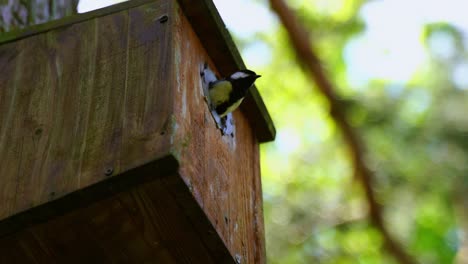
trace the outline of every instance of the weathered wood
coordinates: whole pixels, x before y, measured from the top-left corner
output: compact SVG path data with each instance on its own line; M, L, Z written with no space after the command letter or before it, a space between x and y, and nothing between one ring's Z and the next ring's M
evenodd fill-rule
M195 5L192 1L182 0L178 0L180 4L191 24L197 25L194 29L202 42L206 50L209 50L210 56L218 67L222 76L229 74L241 68L246 68L244 64L238 50L211 0L199 0ZM51 30L61 27L71 25L131 8L152 2L154 0L132 0L87 13L68 16L62 19L36 25L17 31L12 31L5 34L0 34L0 44L5 43ZM242 111L246 111L249 121L255 132L259 142L266 142L275 139L276 131L273 122L255 85L249 90L249 94L241 106Z
M200 0L195 4L189 0L179 0L181 7L192 25L194 25L194 30L200 39L205 49L209 52L210 56L220 72L220 76L226 76L239 69L245 69L245 65L233 40L219 14L212 0ZM276 132L273 122L256 87L254 86L249 89L249 92L241 107L248 117L250 124L254 130L259 143L271 141L275 138Z
M168 69L170 32L167 24L150 21L140 21L140 13L147 12L147 20L155 19L167 13L169 6L166 1L160 0L129 12L125 11L76 24L63 30L56 30L0 46L1 69L0 76L0 159L0 199L4 204L0 209L0 219L46 202L105 179L112 174L114 175L170 154L172 108L171 104L172 90L167 88L171 80L163 75Z
M152 181L156 178L175 174L179 168L179 164L173 155L168 155L142 166L136 168L90 186L71 193L59 199L55 200L49 202L20 213L6 219L0 220L0 237L13 234L25 228L33 226L38 223L42 223L59 216L67 214L79 208L87 207L96 202L107 198L120 192L123 192ZM181 188L177 184L176 187Z
M0 237L0 263L159 263L214 263L236 263L225 248L211 248L200 238L207 237L211 240L215 240L217 245L222 245L215 231L202 211L193 199L178 199L174 200L174 194L181 193L190 194L187 187L178 175L170 174L163 177L151 177L151 181L120 192L98 202L64 214L6 236ZM190 207L203 227L204 234L197 233L189 219L184 216L186 207ZM142 170L137 170L132 174L137 174ZM183 201L183 206L177 202Z
M121 166L131 167L134 160L140 163L145 163L156 154L165 152L171 148L173 128L173 96L174 92L171 86L173 81L169 72L174 71L171 37L174 30L170 23L162 23L158 20L172 11L171 1L159 1L159 3L145 5L129 10L129 17L130 21L128 35L127 66L127 74L124 109L126 114L124 120L123 140L126 144L122 150L126 158L121 160Z
M0 263L55 263L71 262L171 263L265 263L264 235L259 160L259 140L275 136L257 103L234 113L234 137L222 135L216 127L203 95L200 71L205 63L218 72L236 57L224 58L206 45L207 35L200 35L188 11L171 0L137 1L130 5L119 5L119 13L114 7L86 20L75 19L67 28L56 26L0 44L0 207ZM257 118L263 119L261 133L254 124ZM218 30L215 23L211 28L199 25L206 30Z
M175 109L181 109L176 116L178 127L176 134L176 148L181 164L180 174L191 189L193 194L208 216L229 249L232 255L244 263L265 263L265 257L262 200L259 166L259 147L255 134L244 111L234 111L235 128L234 136L222 135L216 126L203 95L200 72L205 62L209 62L210 68L216 69L217 65L211 61L211 50L205 50L190 24L180 10L176 19L175 50L176 78Z

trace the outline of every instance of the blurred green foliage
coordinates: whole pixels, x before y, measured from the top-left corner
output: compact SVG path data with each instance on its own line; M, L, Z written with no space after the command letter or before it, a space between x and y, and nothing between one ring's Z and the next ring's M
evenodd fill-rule
M386 224L405 249L422 263L453 263L462 242L463 231L468 232L463 210L467 210L468 188L468 106L467 84L457 84L454 77L458 66L468 65L463 33L454 26L446 23L425 24L420 37L427 60L406 83L385 79L374 78L360 86L351 84L347 75L349 67L344 59L344 52L349 41L363 32L367 26L358 14L366 2L361 0L343 1L310 1L290 0L289 4L297 13L302 22L311 32L311 38L329 76L336 86L346 108L348 117L367 145L366 161L376 175L374 190L384 210ZM263 77L256 82L275 122L278 133L276 142L262 145L262 174L268 263L397 263L383 248L383 242L379 231L369 224L367 217L367 205L358 183L353 180L352 166L346 146L329 115L327 103L301 69L290 46L284 29L279 26L271 32L263 32L242 40L236 35L241 51L252 43L261 42L272 54L267 64L255 68ZM258 2L267 6L265 1Z

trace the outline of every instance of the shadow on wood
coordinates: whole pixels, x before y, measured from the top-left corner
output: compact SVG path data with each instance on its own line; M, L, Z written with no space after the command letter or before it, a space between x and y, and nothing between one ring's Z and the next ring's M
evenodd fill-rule
M201 1L201 5L191 9L187 1L151 0L136 0L0 36L0 201L0 263L88 263L236 263L265 263L265 255L262 202L259 162L259 143L274 139L274 126L255 87L241 110L233 114L234 137L220 134L203 97L202 81L199 70L207 61L211 69L223 73L244 66L211 1Z

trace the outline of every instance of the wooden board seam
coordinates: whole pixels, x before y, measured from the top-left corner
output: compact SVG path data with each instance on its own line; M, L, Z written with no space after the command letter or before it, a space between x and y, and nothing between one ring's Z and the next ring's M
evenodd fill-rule
M169 154L147 164L143 165L90 186L68 194L55 200L43 204L12 216L0 221L0 237L8 235L38 223L46 222L55 217L71 212L76 209L84 207L89 205L96 201L104 199L112 195L152 180L155 177L162 177L175 174L179 167L179 162L174 155Z

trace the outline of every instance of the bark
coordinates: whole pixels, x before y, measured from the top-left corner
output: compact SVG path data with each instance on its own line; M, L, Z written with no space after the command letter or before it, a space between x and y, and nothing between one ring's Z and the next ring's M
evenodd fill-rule
M76 13L76 8L79 0L0 0L0 33L14 30L37 24L45 23L46 22Z

